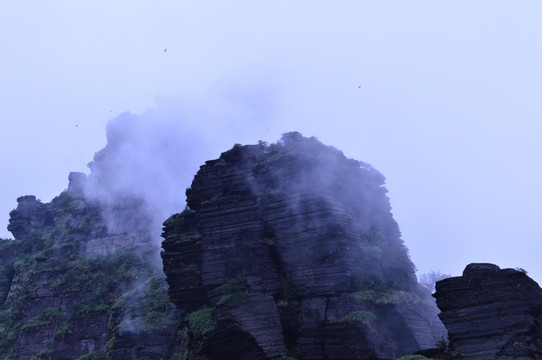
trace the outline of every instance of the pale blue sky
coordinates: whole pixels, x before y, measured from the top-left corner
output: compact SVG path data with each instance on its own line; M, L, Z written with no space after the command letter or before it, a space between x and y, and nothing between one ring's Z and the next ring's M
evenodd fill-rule
M105 144L106 122L124 111L140 114L154 107L174 117L176 107L182 108L183 118L200 136L201 150L187 149L186 154L198 165L237 142L276 141L283 132L295 130L343 150L346 155L372 164L386 176L392 207L413 261L421 272L437 270L458 275L469 261L493 262L503 267L523 267L537 280L542 280L542 266L539 258L542 227L542 171L537 160L541 152L542 116L542 3L538 1L185 1L27 1L0 2L0 167L3 171L0 196L0 237L10 237L5 227L18 196L32 193L46 202L66 188L69 171L88 171L86 165ZM229 126L235 117L240 124ZM190 184L178 184L181 191Z

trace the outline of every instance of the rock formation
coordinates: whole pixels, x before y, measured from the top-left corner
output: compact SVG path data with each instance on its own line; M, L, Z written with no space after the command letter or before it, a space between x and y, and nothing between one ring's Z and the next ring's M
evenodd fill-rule
M136 178L120 181L118 165L123 163L113 142L95 155L90 176L71 172L68 189L46 204L32 196L22 196L11 215L9 228L16 240L0 240L0 359L112 360L317 359L393 359L420 349L432 347L445 331L436 314L434 303L417 285L413 267L391 214L382 175L367 164L345 158L340 151L293 132L274 145L237 146L201 167L187 193L187 209L165 221L162 259L153 234L161 211L148 207L148 200L126 184L147 185ZM160 265L162 260L169 285L169 292Z
M18 204L16 209L10 212L10 217L8 229L16 239L20 239L26 237L34 231L38 230L51 223L51 219L46 216L47 210L47 206L45 205L33 195L28 195L17 198L17 202Z
M0 240L0 360L48 359L63 360L84 359L88 360L111 359L142 359L153 360L165 357L174 338L174 307L169 301L162 273L150 263L159 249L152 247L148 233L136 232L113 233L108 228L99 204L86 198L83 191L85 175L72 172L68 189L49 203L43 204L33 196L19 197L17 209L11 212L9 227L16 240ZM124 212L119 218L134 216L138 210L126 206L115 211Z
M542 359L542 290L537 283L527 276L525 272L512 269L501 269L494 264L475 264L467 265L461 277L453 277L437 282L434 296L441 311L440 318L447 328L450 344L468 360L479 360L500 359L505 360Z
M401 240L398 227L391 215L383 176L368 164L345 158L340 151L322 144L313 138L307 139L296 133L289 133L278 144L238 145L201 167L187 193L187 209L165 221L162 257L171 299L184 314L186 327L178 351L187 359L393 359L420 349L434 346L444 332L433 304L418 288L412 263Z

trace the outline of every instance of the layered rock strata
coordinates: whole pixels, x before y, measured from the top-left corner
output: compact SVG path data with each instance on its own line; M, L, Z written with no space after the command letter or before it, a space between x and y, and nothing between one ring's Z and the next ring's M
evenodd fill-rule
M542 359L542 290L535 281L528 277L525 272L512 269L502 269L492 264L475 263L467 266L462 276L445 279L437 282L434 296L437 300L437 304L442 312L439 316L447 328L450 342L456 350L460 352L466 360L479 360L500 359L505 360Z
M11 212L9 227L16 240L0 240L0 358L8 360L45 359L65 360L82 359L144 359L153 360L165 357L175 336L173 316L174 308L168 299L162 273L150 263L158 249L152 247L148 234L136 231L129 233L112 233L108 228L99 204L86 198L83 189L86 176L72 172L68 189L49 203L42 203L33 196L19 197L17 208ZM131 209L133 215L138 209Z
M44 204L33 195L28 195L17 198L17 208L10 212L10 216L8 229L16 239L21 239L27 236L34 231L41 229L47 225L51 225L53 221L50 217L47 216L47 205Z
M186 316L187 334L179 351L185 356L195 359L280 359L288 356L299 359L393 359L420 349L432 347L444 332L433 304L418 288L412 264L401 240L398 227L391 215L383 176L367 164L345 158L340 151L295 133L285 134L280 143L269 145L237 146L201 167L187 193L188 208L165 222L162 256L171 299Z

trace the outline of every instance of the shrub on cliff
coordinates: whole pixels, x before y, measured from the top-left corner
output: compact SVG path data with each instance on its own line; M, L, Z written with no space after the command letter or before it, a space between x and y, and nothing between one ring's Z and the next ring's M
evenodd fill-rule
M338 321L339 322L356 323L360 323L365 325L369 325L373 323L373 322L377 320L377 318L375 314L369 311L363 311L359 310L361 311L355 311L347 315Z
M48 308L41 311L35 317L30 320L24 325L22 326L21 331L28 331L37 328L49 325L53 322L61 319L63 315L62 315L61 311L55 308Z
M106 358L102 353L98 352L93 352L86 354L79 357L75 360L105 360Z
M199 310L191 313L187 315L187 320L189 328L192 333L196 338L200 338L207 333L215 329L215 324L213 314L214 308L203 308Z

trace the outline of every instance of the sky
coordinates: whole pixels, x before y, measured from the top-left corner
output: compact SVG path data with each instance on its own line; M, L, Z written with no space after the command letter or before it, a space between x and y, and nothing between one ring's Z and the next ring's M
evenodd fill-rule
M106 143L107 122L127 113L152 119L153 114L161 114L187 132L175 149L187 161L185 177L179 178L181 193L199 166L237 143L278 140L283 132L298 131L342 150L346 156L369 163L385 175L393 214L419 273L437 271L458 276L470 262L491 262L503 267L523 267L537 282L542 280L541 244L542 222L542 171L537 161L542 148L542 41L542 3L538 1L275 1L85 1L0 1L0 237L12 238L6 227L17 197L32 194L47 202L66 188L69 171L89 172L87 165Z

